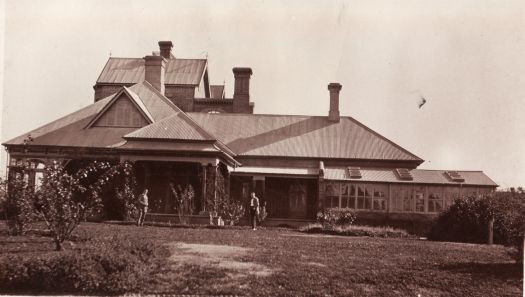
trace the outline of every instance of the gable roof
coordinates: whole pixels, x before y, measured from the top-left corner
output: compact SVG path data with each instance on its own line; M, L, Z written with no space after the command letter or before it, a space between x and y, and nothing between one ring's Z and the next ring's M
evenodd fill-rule
M143 58L120 58L110 57L98 78L96 83L107 84L132 84L144 81L145 75L145 63ZM202 77L207 66L207 59L168 59L165 70L165 84L170 85L199 85Z
M458 171L465 180L464 182L455 182L446 175L446 170L435 170L417 169L409 170L414 179L409 181L399 179L396 175L393 169L360 168L362 177L358 179L352 178L349 175L346 167L326 167L324 170L324 178L328 180L340 180L360 182L380 182L399 183L412 184L416 183L423 184L438 184L443 185L447 184L452 185L476 185L497 187L497 184L481 171Z
M106 105L100 110L96 116L92 118L92 119L87 126L87 128L90 128L98 122L111 108L119 99L124 97L121 95L128 95L123 98L128 98L132 102L135 107L142 115L148 123L153 123L154 120L151 114L148 110L139 96L132 91L125 87L123 87L120 91L116 93Z
M250 156L258 156L320 158L362 159L367 160L393 160L422 162L423 160L370 129L351 117L341 117L340 122L330 122L327 117L317 116L264 115L250 114L220 114L188 113L198 124L226 145L234 152L239 155Z
M187 115L182 112L177 112L171 116L130 133L124 136L124 138L129 140L134 139L163 140L185 140L208 141L213 141L216 139L193 122Z
M5 142L6 145L18 145L23 144L23 140L30 134L33 139L32 145L64 146L69 147L113 147L117 144L123 142L123 136L138 129L131 127L93 127L87 128L92 123L110 107L110 103L115 101L119 96L119 94L125 93L129 95L131 100L137 104L136 106L145 113L152 122L159 121L171 115L181 111L171 101L161 94L147 82L143 82L127 88L122 88L118 93L111 95L81 109L43 126Z

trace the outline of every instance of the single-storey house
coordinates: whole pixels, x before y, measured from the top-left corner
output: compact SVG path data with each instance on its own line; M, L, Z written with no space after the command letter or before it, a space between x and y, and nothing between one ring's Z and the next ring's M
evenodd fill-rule
M94 86L94 102L79 110L3 143L9 154L8 167L15 166L24 160L33 162L34 174L30 179L37 184L43 165L51 160L63 160L72 163L87 160L135 161L138 169L137 176L141 186L150 189L151 213L168 215L173 213L172 195L168 183L190 184L196 189L197 213L205 209L202 196L210 190L208 179L216 179L218 172L224 176L227 191L232 198L246 201L253 190L265 202L269 218L282 221L311 220L321 208L349 208L358 211L361 217L383 218L430 217L447 208L455 198L492 192L498 185L481 171L433 170L417 169L423 160L350 116L341 116L339 112L339 99L342 86L337 83L329 83L326 101L329 106L329 114L314 116L298 115L256 114L250 93L251 68L233 68L235 83L232 99L225 96L224 85L211 85L207 59L185 59L174 56L171 41L160 41L160 51L141 58L109 58ZM32 141L27 144L28 135Z

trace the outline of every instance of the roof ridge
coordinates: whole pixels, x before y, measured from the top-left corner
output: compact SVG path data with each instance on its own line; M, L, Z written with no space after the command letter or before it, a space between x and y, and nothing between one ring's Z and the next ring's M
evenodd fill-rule
M144 58L142 57L115 57L111 56L113 57L109 57L108 62L109 60L110 59L131 59L144 60ZM176 58L174 59L166 59L167 61L176 60L208 60L204 58Z
M143 111L147 117L148 117L151 122L155 122L154 118L144 102L140 96L125 86L123 86L124 89L126 93L132 97L132 100L137 101L136 104L140 107L138 108L144 109ZM140 105L139 103L140 101Z
M160 98L177 112L181 112L183 111L168 98L154 87L146 80L143 80L142 82L134 84L135 85L141 84L148 88L149 89L154 93L160 97Z
M467 170L449 169L432 169L416 168L416 170L427 171L442 171L444 172L449 171L466 172L483 172L483 170Z

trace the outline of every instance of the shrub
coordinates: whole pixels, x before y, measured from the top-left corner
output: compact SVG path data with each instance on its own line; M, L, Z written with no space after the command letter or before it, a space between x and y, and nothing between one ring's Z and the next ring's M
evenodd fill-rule
M10 169L8 180L0 180L0 196L2 196L0 208L5 217L8 229L8 233L11 235L20 235L24 234L30 224L34 219L34 212L33 205L34 203L33 188L28 185L28 177L27 164L20 164L20 167L14 167Z
M478 198L471 197L464 199L457 199L452 206L441 214L436 220L428 236L430 240L479 243L483 243L487 242L488 236L488 224L490 219L494 217L493 236L494 243L496 243L514 247L517 252L516 259L521 263L523 252L523 235L525 231L525 192L498 192Z
M353 224L357 217L357 214L353 211L349 209L341 209L329 208L321 211L317 213L317 221L323 225L323 228L328 229L334 228L337 225L341 226L342 225L349 225Z
M325 229L322 224L316 223L318 224L309 224L298 229L302 232L307 233L328 234L332 235L349 236L364 236L371 237L394 238L403 238L412 237L404 230L400 229L396 229L388 226L384 227L360 226L354 225L336 226L331 229Z
M187 225L189 222L189 216L194 213L195 208L194 203L195 193L192 185L189 184L183 188L178 184L176 188L171 182L170 184L170 188L172 192L175 199L175 205L174 207L178 214L179 218L179 222L184 225Z
M244 207L242 203L238 201L231 199L224 199L221 204L219 210L219 214L222 218L223 220L231 222L230 223L230 225L236 225L239 221L244 215Z
M113 236L108 238L94 239L92 248L81 250L70 250L59 253L55 253L27 256L9 254L0 258L0 291L11 293L28 293L32 294L45 293L57 293L66 294L79 293L102 294L119 294L136 290L144 286L144 282L156 268L155 258L162 252L167 252L151 243L127 236Z
M132 175L132 164L128 162L111 165L110 163L94 161L87 166L71 174L63 165L56 163L45 168L45 172L40 188L35 194L35 209L39 219L43 220L51 233L57 250L61 250L63 242L68 239L77 226L88 217L100 213L102 206L102 194L109 188L114 186L113 182L119 178L126 180ZM132 203L124 200L123 205L127 208ZM132 192L132 188L128 187L127 193ZM133 198L131 193L127 199Z

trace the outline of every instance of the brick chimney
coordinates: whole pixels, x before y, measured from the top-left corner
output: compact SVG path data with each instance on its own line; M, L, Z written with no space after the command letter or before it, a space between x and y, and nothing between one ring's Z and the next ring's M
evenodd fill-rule
M249 88L250 78L252 74L252 69L245 67L236 67L232 69L234 76L235 81L234 83L233 106L233 113L245 113L249 112L250 108L250 99Z
M161 56L157 56L151 55L144 57L145 63L145 80L147 81L160 92L164 95L165 88L164 81L166 60Z
M170 59L171 57L171 52L173 45L171 41L159 41L158 43L160 51L160 55L166 59Z
M328 89L330 93L330 108L328 117L329 121L335 122L339 122L340 120L339 105L339 95L341 88L342 90L342 85L338 83L331 83L328 85Z

